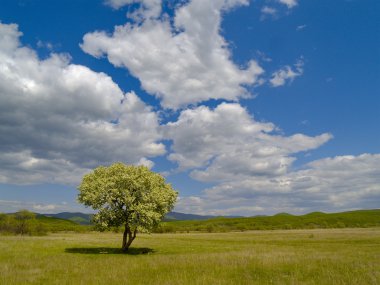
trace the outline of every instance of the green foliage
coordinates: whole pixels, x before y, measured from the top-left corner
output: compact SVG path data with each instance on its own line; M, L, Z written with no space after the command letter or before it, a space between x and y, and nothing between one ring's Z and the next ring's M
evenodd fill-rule
M23 235L31 232L32 230L31 228L34 226L35 222L35 214L26 210L22 210L16 213L15 212L14 218L16 222L15 225L15 229L16 233Z
M34 236L45 235L49 232L60 232L65 231L82 232L86 232L92 230L92 227L79 225L71 221L49 217L42 215L33 213L26 210L22 210L13 214L6 214L0 213L0 234L5 235L27 235Z
M171 185L166 183L164 178L160 175L151 171L146 166L129 166L122 163L116 163L108 167L101 166L95 169L91 173L84 176L81 185L77 188L80 192L78 196L78 200L85 205L99 211L94 216L93 220L98 229L102 230L109 229L116 227L125 226L125 234L134 233L129 237L132 241L138 232L148 232L157 227L164 216L172 209L177 198L177 192L172 189Z
M46 228L40 223L36 219L36 215L33 213L26 210L21 210L21 211L8 215L4 214L0 214L0 233L12 235L12 234L21 235L42 235L46 234Z
M200 221L172 221L163 223L154 231L158 233L175 232L223 232L236 231L259 230L292 229L337 228L376 227L380 226L380 210L363 210L347 212L327 214L319 212L310 213L305 215L295 216L290 214L282 213L272 216L262 216L242 218L216 218Z

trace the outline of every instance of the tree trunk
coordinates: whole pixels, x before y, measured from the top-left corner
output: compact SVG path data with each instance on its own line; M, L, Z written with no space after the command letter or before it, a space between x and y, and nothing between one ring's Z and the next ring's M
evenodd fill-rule
M129 229L127 226L128 225L125 225L125 229L123 235L122 249L123 251L127 251L129 249L126 247L127 241L127 237Z
M128 225L129 224L125 224L125 229L123 235L122 249L124 252L128 251L129 248L131 244L135 238L136 236L137 230L135 230L132 232Z

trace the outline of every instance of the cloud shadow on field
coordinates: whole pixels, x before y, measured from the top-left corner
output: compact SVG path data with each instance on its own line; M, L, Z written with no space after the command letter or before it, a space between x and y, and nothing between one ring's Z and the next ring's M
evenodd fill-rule
M85 248L76 247L72 248L66 248L65 251L66 253L85 254L115 254L136 255L153 253L154 251L153 249L149 248L129 248L127 252L123 252L120 248L102 247L93 247Z

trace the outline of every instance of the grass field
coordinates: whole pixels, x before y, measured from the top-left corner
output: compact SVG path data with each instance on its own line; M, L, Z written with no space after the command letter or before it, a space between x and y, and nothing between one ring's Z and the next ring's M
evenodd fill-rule
M360 229L283 230L228 233L202 233L138 235L128 255L120 253L119 248L121 241L121 234L109 233L58 233L40 237L0 236L0 284L222 284L380 284L380 228Z

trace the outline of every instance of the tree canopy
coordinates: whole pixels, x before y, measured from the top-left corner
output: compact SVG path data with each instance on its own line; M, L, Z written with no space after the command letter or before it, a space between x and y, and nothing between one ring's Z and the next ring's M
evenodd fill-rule
M157 226L167 212L168 213L173 208L177 198L177 192L173 190L170 184L166 183L165 179L160 175L151 171L146 166L139 166L127 165L119 162L107 167L101 166L96 168L90 173L84 176L78 189L80 192L78 196L78 200L85 205L89 206L98 211L93 218L95 225L102 230L117 227L124 226L124 231L122 249L126 251L136 236L137 232L149 232Z

